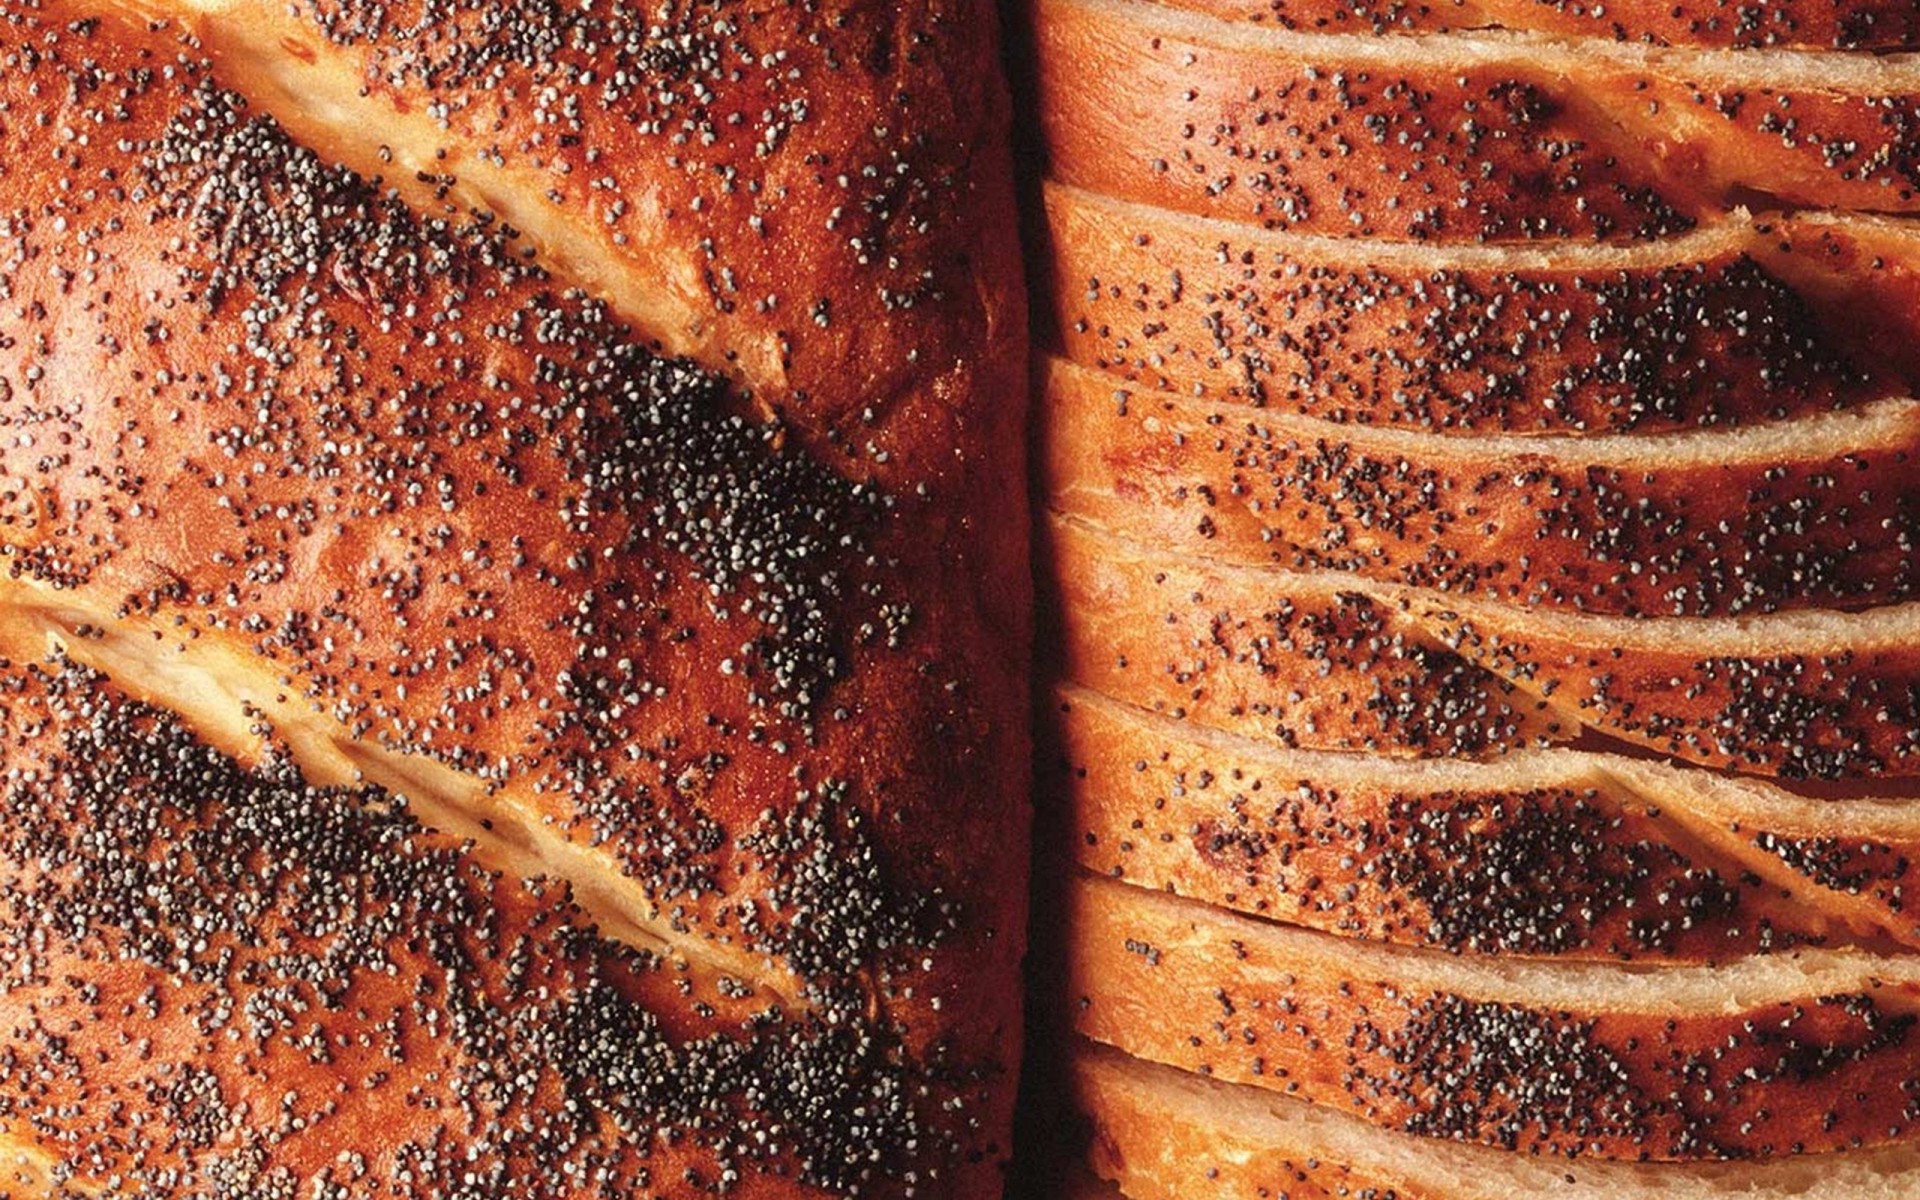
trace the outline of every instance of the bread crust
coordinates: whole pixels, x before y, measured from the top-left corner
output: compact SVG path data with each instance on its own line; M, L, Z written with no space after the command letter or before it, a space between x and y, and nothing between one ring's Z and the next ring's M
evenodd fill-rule
M1762 220L1756 250L1768 267L1833 318L1835 329L1857 353L1872 354L1888 364L1901 379L1920 380L1920 338L1913 314L1920 313L1920 235L1911 221L1896 219L1837 218L1825 213L1800 213Z
M1790 613L1739 621L1659 620L1574 616L1351 582L1342 573L1302 574L1193 559L1134 543L1071 518L1054 517L1043 545L1061 609L1062 677L1146 709L1297 748L1479 758L1543 740L1568 741L1582 725L1685 761L1795 779L1883 779L1920 775L1920 652L1914 640L1920 609L1910 604L1858 614Z
M69 19L99 6L71 3L51 15L0 15L13 256L2 267L12 334L0 350L9 606L59 608L66 641L138 629L167 655L272 672L300 743L348 746L389 766L412 755L423 781L454 777L526 826L564 835L590 886L622 888L665 938L750 974L745 987L783 997L787 1021L858 1012L950 1100L917 1150L865 1168L867 1193L999 1194L1017 1057L1026 834L1026 533L1020 453L1025 344L990 7L872 6L806 51L845 59L846 71L787 79L785 97L812 97L817 126L795 142L869 132L836 163L860 183L835 186L801 147L779 169L805 207L871 199L867 154L925 142L939 161L903 160L894 212L860 211L859 228L892 222L903 270L941 266L909 317L881 314L893 266L852 271L842 237L782 225L755 263L791 255L838 320L870 316L863 334L740 303L717 326L675 330L684 347L760 346L791 337L793 372L719 374L656 353L608 308L534 265L495 220L430 221L299 147L220 86L255 78L238 69L209 74L176 31ZM685 205L717 183L692 162L763 168L733 133L668 169L665 155L621 140L574 145L550 162L618 168L626 195ZM736 200L697 219L646 226L664 270L719 228L758 244ZM636 92L681 67L626 46L591 46L598 71ZM845 1162L748 1164L767 1194L803 1194ZM593 107L577 74L571 91L514 113L528 139L546 104ZM890 67L846 52L895 40L907 57ZM432 102L402 76L383 94L404 107ZM652 34L703 48L712 30L660 26ZM613 211L606 195L577 211L584 224ZM1007 851L983 865L970 849L985 843ZM763 25L771 48L796 30ZM773 60L738 75L765 83Z
M1045 224L1039 294L1056 348L1068 359L1156 390L1296 412L1335 422L1455 435L1641 432L1770 421L1841 407L1878 390L1849 355L1838 353L1815 311L1752 257L1759 233L1733 220L1669 242L1621 251L1402 248L1273 234L1107 199L1060 184L1040 191Z
M1151 552L1076 522L1054 517L1040 535L1058 628L1055 661L1061 677L1145 709L1292 748L1372 752L1395 756L1491 756L1544 739L1567 739L1575 732L1541 702L1446 652L1395 609L1324 576L1262 591L1210 564Z
M1800 608L1856 610L1902 602L1920 593L1920 560L1912 544L1920 516L1920 402L1901 400L1774 429L1687 437L1478 442L1373 431L1132 388L1107 375L1056 361L1044 365L1038 387L1044 424L1041 486L1050 505L1153 544L1230 561L1347 572L1356 577L1545 609L1624 616L1720 616Z
M1803 804L1742 782L1702 795L1692 772L1572 751L1516 753L1491 766L1379 763L1348 755L1279 752L1235 739L1207 736L1068 686L1048 705L1043 787L1063 806L1063 846L1090 873L1333 934L1467 953L1616 961L1710 962L1805 944L1920 944L1920 929L1906 911L1905 888L1920 851L1920 826L1895 818L1905 807L1856 800Z
M318 787L304 782L269 737L262 759L239 762L210 747L171 715L125 699L99 675L67 665L12 664L0 677L0 800L5 811L0 910L9 976L0 1052L18 1066L0 1086L3 1136L46 1154L62 1195L116 1194L132 1180L166 1194L367 1194L439 1198L505 1189L530 1198L681 1195L727 1182L741 1196L826 1195L791 1177L877 1150L899 1171L922 1119L903 1095L928 1082L880 1052L864 1056L817 1018L782 1012L765 995L675 964L671 955L605 940L559 882L506 878L456 839L420 827L402 799L372 787ZM864 1102L879 1121L851 1117Z
M1091 1038L1153 1061L1351 1111L1374 1123L1412 1133L1547 1155L1666 1161L1761 1159L1898 1142L1912 1136L1911 1118L1887 1097L1908 1095L1920 1046L1914 1035L1920 976L1895 960L1836 961L1835 970L1709 1001L1671 998L1661 975L1614 996L1603 987L1529 994L1525 983L1491 995L1484 974L1410 951L1350 957L1345 939L1287 931L1127 885L1088 880L1071 898L1067 996L1077 1030Z

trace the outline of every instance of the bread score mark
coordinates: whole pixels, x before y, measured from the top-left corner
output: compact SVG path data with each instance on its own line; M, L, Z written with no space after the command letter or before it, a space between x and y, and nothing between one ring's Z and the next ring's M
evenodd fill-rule
M1920 46L1920 16L1903 0L1851 0L1843 5L1827 0L1778 0L1762 6L1715 0L1610 0L1606 4L1561 3L1539 0L1442 0L1438 3L1413 3L1397 0L1159 0L1171 7L1303 33L1372 34L1506 29L1558 35L1681 46L1779 49L1902 49Z
M1269 577L1143 548L1078 519L1054 516L1044 529L1059 630L1051 664L1062 677L1155 712L1295 748L1367 752L1403 757L1492 757L1535 743L1568 740L1578 732L1578 722L1453 652L1392 602L1383 603L1334 573Z
M980 146L965 119L997 79L955 77L979 32L945 9L907 16L891 7L824 11L783 5L732 15L686 7L644 13L513 0L503 5L438 5L402 0L347 4L332 0L60 0L77 12L111 11L172 22L212 56L219 78L321 153L386 182L422 212L494 219L558 278L604 299L652 345L732 379L766 412L807 412L802 437L830 430L885 467L905 468L910 436L888 453L885 420L896 406L921 406L927 381L951 370L954 303L975 288L977 263L944 235L976 197L980 163L1001 148ZM908 115L842 86L850 69L875 70ZM943 99L923 107L912 100L922 89Z

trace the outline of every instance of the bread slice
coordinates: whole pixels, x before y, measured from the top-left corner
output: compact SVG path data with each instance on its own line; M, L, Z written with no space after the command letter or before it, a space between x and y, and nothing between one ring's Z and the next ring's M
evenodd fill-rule
M1920 67L1907 57L1655 48L1504 33L1393 37L1292 33L1131 0L1041 0L1032 7L1037 113L1050 174L1059 181L1120 198L1300 232L1415 241L1636 240L1678 232L1705 214L1756 196L1760 207L1827 207L1875 212L1920 210L1920 164L1909 132L1920 115Z
M1048 708L1044 787L1060 807L1065 851L1090 872L1273 920L1342 935L1461 952L1581 959L1711 962L1806 944L1846 943L1920 946L1920 924L1907 909L1909 877L1920 858L1920 817L1907 797L1808 800L1767 784L1653 762L1572 750L1516 751L1494 762L1398 761L1364 755L1288 751L1168 720L1064 684Z
M1448 1200L1509 1200L1514 1197L1568 1200L1904 1200L1920 1187L1920 1152L1910 1143L1832 1155L1807 1155L1760 1162L1677 1164L1608 1161L1590 1156L1571 1162L1422 1139L1381 1129L1336 1111L1142 1062L1103 1048L1084 1045L1073 1054L1076 1097L1092 1120L1090 1152L1095 1168L1134 1200Z
M596 1161L540 1141L556 1115L659 1150L656 1178L609 1172L613 1192L990 1196L1000 1192L1018 1056L1026 865L1026 526L1020 450L1025 359L993 26L915 4L869 8L847 22L720 31L688 12L639 28L596 8L460 9L423 51L461 56L548 73L512 110L557 156L545 164L583 227L650 195L689 218L637 215L652 241L621 251L640 275L697 259L724 293L735 243L709 244L708 188L745 198L775 187L858 209L844 232L900 231L902 263L938 260L943 273L897 324L875 317L856 339L886 364L852 365L821 335L822 387L674 358L542 264L492 215L421 216L384 188L306 149L235 91L178 27L99 18L101 4L0 8L0 162L6 163L6 252L0 263L1 619L41 654L49 640L238 748L266 722L315 782L365 775L513 877L548 874L570 884L586 924L725 982L727 1006L679 983L648 993L651 1018L745 1032L736 1066L663 1051L644 1080L658 1123L643 1134L549 1089L525 1123L466 1126L456 1091L420 1098L453 1124L434 1152L448 1168L530 1128L525 1190L486 1174L424 1194L574 1196L600 1187ZM687 317L672 344L691 353L810 339L809 304L851 318L898 282L887 264L856 273L842 235L781 229L781 252L841 264L770 310L740 298L717 333ZM664 104L725 51L727 86L811 107L817 126L757 155L758 118L717 144L619 124L575 130L567 113ZM0 1030L54 1010L89 1056L120 1043L120 999L97 1009L59 972L0 998ZM42 1145L74 1170L110 1151L110 1111L71 1095ZM671 1145L724 1144L721 1127L766 1133L766 1151L682 1178ZM233 1156L279 1133L278 1091L215 1115ZM386 127L318 102L302 118L376 158ZM219 1194L130 1159L116 1188L153 1197ZM938 29L947 58L896 70L860 55ZM333 1157L387 1147L378 1111L311 1143ZM394 63L387 97L437 121L451 101ZM767 1060L764 1045L806 1028L847 1029L854 1043ZM552 49L536 9L584 35L544 67L513 55ZM870 1048L914 1098L841 1073ZM847 180L819 176L814 135L842 144ZM331 1027L341 1039L385 1040L377 1018L356 1029L350 1006ZM622 189L592 206L571 190L613 173ZM582 1062L612 1083L639 1068L617 1055ZM645 1046L641 1017L620 1013L609 1038ZM299 74L309 45L292 38L270 66ZM733 211L729 236L758 245L748 213ZM440 934L424 910L394 936ZM161 911L158 927L191 932L192 914ZM404 1075L371 1104L409 1104ZM702 1091L717 1070L737 1084L719 1100ZM826 1131L875 1120L858 1140ZM801 1124L826 1140L795 1150ZM983 868L973 847L1005 849Z
M1719 0L1610 0L1606 3L1570 3L1562 0L1158 0L1175 7L1302 32L1399 33L1498 28L1662 44L1761 48L1920 49L1920 14L1902 0L1782 0L1762 5Z
M1366 582L1349 574L1248 567L1151 548L1074 517L1052 517L1041 551L1061 608L1060 656L1064 678L1150 710L1298 748L1479 757L1542 740L1569 740L1582 725L1680 759L1802 780L1920 776L1920 603L1856 612L1801 611L1735 619L1621 618L1536 610Z
M1804 611L1733 620L1589 617L1470 604L1423 594L1406 600L1422 624L1470 660L1544 698L1589 726L1678 759L1795 779L1829 781L1920 776L1920 605L1907 604L1855 614Z
M1308 417L1133 389L1105 374L1055 359L1042 367L1039 386L1044 424L1040 481L1047 504L1159 546L1238 562L1349 572L1358 577L1549 609L1633 616L1715 616L1791 608L1857 609L1906 601L1920 593L1920 469L1920 401L1896 398L1774 425L1650 436L1620 435L1556 440L1486 436L1468 440L1338 425Z
M1338 575L1290 576L1270 587L1259 573L1150 551L1075 520L1056 517L1046 524L1040 548L1059 628L1052 644L1060 677L1170 717L1295 748L1371 752L1398 756L1495 755L1542 739L1570 739L1577 727L1517 687L1461 660L1389 602L1374 600Z
M1037 0L1026 9L1034 67L1031 105L1049 178L1104 195L1277 229L1330 236L1432 242L1557 240L1632 241L1664 237L1693 227L1694 205L1668 187L1636 147L1610 144L1611 123L1577 91L1560 86L1532 43L1502 55L1498 39L1389 39L1292 36L1127 0Z
M1106 198L1059 183L1041 187L1043 274L1037 292L1061 354L1148 388L1299 413L1335 422L1463 435L1647 431L1776 420L1838 407L1882 392L1849 356L1836 351L1816 311L1754 259L1764 235L1738 215L1673 239L1628 246L1416 246L1263 231Z
M1344 1110L1387 1128L1539 1155L1673 1161L1771 1158L1905 1141L1915 1135L1911 1090L1920 1062L1920 958L1809 949L1713 965L1623 968L1615 964L1535 961L1418 951L1265 923L1147 889L1086 877L1069 890L1064 1001L1077 1031L1133 1055Z

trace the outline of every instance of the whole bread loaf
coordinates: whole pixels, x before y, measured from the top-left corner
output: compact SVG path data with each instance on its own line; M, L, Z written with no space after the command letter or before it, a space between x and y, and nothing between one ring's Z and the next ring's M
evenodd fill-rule
M1025 914L1027 569L1022 443L1026 339L995 18L990 4L772 4L114 3L0 4L0 527L6 854L0 1139L38 1180L12 1195L287 1196L997 1195L1010 1142Z

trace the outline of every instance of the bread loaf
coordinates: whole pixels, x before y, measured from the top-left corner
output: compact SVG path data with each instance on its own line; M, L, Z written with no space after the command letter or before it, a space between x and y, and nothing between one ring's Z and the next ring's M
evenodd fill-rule
M1058 628L1042 745L1047 874L1066 879L1042 1010L1070 1029L1059 1054L1092 1169L1129 1197L1904 1196L1914 1190L1915 925L1907 908L1920 744L1914 418L1919 76L1910 6L1843 0L1766 5L1035 0L1023 6L1024 81L1035 125L1029 237L1035 262L1042 628Z
M0 8L0 154L6 170L0 395L8 756L16 930L44 929L0 999L1 1022L42 1065L0 1077L0 1133L71 1195L994 1195L1000 1188L1017 1057L1024 908L1026 572L1020 444L1025 341L992 10L982 5L895 4L824 16L780 5L650 12L544 5L60 3Z

